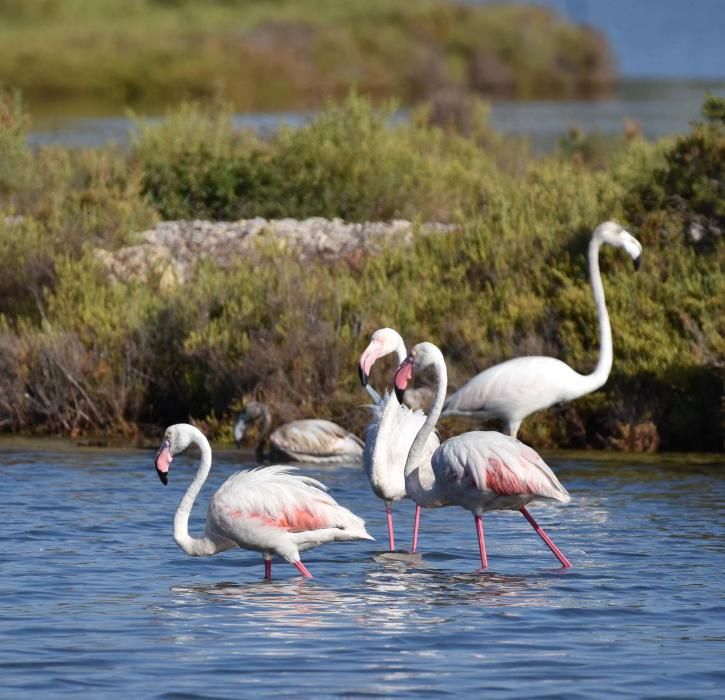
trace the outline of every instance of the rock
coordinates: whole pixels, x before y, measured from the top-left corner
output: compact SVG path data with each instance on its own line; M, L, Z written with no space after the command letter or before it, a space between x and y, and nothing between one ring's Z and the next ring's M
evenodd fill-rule
M282 249L294 252L301 261L313 259L330 260L340 259L362 251L376 251L387 238L394 237L406 246L411 244L415 230L424 233L446 233L456 229L455 225L435 223L414 224L406 220L395 220L386 222L347 223L342 220L314 217L303 220L292 219L268 220L259 217L235 222L185 221L162 221L153 229L138 234L139 243L113 251L95 249L96 257L107 269L112 280L147 279L151 273L159 278L162 288L186 281L199 261L211 260L220 267L227 268L246 256L264 241L272 241Z

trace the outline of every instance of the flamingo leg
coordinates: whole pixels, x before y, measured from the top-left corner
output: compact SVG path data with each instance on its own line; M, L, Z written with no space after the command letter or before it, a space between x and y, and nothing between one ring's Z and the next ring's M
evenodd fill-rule
M271 559L265 559L264 562L265 568L265 572L264 579L267 580L271 580L272 576L271 575Z
M478 515L474 515L479 544L481 560L481 568L484 569L488 568L488 563L485 545L485 541L483 525L482 516Z
M309 571L303 563L299 560L293 563L294 565L302 575L305 578L313 578L312 574Z
M392 507L390 503L386 503L387 521L389 537L389 548L392 553L395 549L394 529L392 514Z
M416 553L417 549L418 537L420 518L420 505L416 504L415 512L414 527L413 540L411 553Z
M569 561L540 526L538 524L525 507L521 507L520 511L538 534L561 563L563 568L571 568L571 564Z

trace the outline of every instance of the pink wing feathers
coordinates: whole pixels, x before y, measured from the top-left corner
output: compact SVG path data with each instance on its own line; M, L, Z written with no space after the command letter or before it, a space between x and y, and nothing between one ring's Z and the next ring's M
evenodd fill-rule
M443 443L433 456L432 465L438 479L450 484L503 496L526 495L557 500L565 503L570 501L570 496L552 471L535 451L517 440L493 431L473 431L454 437Z

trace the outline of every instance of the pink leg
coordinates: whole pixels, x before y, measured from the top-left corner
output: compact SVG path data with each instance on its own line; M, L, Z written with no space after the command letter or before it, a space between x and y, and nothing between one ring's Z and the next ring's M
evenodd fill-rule
M296 561L298 562L294 562L294 565L302 575L303 577L308 578L313 578L312 574L309 571L301 561Z
M538 524L525 507L521 507L520 511L557 558L561 563L564 568L571 568L571 565L569 561L553 542L545 532Z
M394 531L392 513L392 508L390 503L386 503L387 520L389 535L389 548L392 553L395 549Z
M420 517L420 506L416 504L414 526L413 541L411 553L415 553L417 550L418 537Z
M482 518L479 514L474 516L478 537L481 560L481 569L487 569L488 565L486 550Z
M271 580L272 576L271 575L271 560L265 558L264 562L265 568L265 572L264 579L267 580Z

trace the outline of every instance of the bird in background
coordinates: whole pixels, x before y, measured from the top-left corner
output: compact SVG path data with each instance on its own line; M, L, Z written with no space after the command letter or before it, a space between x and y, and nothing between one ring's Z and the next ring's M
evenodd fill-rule
M208 556L237 547L261 552L265 566L265 579L271 579L272 556L278 555L294 566L306 578L313 577L300 558L300 552L328 542L374 539L366 532L364 521L339 504L328 494L325 486L317 480L296 473L296 467L277 465L238 472L227 479L209 500L205 530L201 538L189 535L188 521L195 499L206 481L212 465L212 452L206 437L195 427L188 424L176 424L167 428L155 459L156 471L162 483L167 485L172 458L195 443L202 453L196 476L185 493L175 513L173 528L174 541L189 556Z
M415 437L407 457L404 472L406 493L420 506L429 509L457 504L473 513L478 538L482 569L488 567L482 517L484 512L495 510L519 510L566 569L572 565L526 509L526 505L539 498L568 503L571 497L552 471L535 451L514 438L492 431L472 431L451 438L442 443L428 460L426 442L441 414L447 383L447 372L443 355L433 343L425 342L415 345L395 372L393 382L399 401L414 374L432 366L435 374L436 392L429 414Z
M486 369L469 380L444 402L442 416L468 416L486 419L495 418L502 420L509 435L515 438L523 420L531 414L560 402L570 401L594 391L604 385L611 370L613 358L612 335L599 266L599 250L604 244L623 249L633 259L635 271L641 263L642 247L637 239L615 222L608 221L601 224L594 230L588 249L588 256L590 280L599 323L600 357L593 372L585 375L577 372L559 359L543 356L530 356L511 359Z
M404 341L398 332L391 328L380 328L373 333L370 343L360 357L358 369L361 381L375 403L373 407L373 417L365 431L365 445L363 453L363 465L374 494L385 502L386 509L390 552L395 550L394 526L392 512L393 502L406 498L404 472L406 459L412 442L425 420L425 414L419 410L412 410L398 402L392 392L387 392L382 396L369 385L368 378L375 361L391 353L395 353L399 364L407 355ZM436 433L431 433L425 444L425 455L429 458L438 447L439 441ZM419 519L418 508L416 504L416 523Z
M321 419L310 419L296 420L282 425L270 433L272 422L270 409L261 402L251 401L238 417L233 429L234 439L239 448L247 425L257 420L262 420L259 439L255 451L257 461L261 462L265 460L324 463L339 463L360 461L363 450L363 441L355 435L332 421ZM265 453L265 444L268 438L270 446L269 452Z

